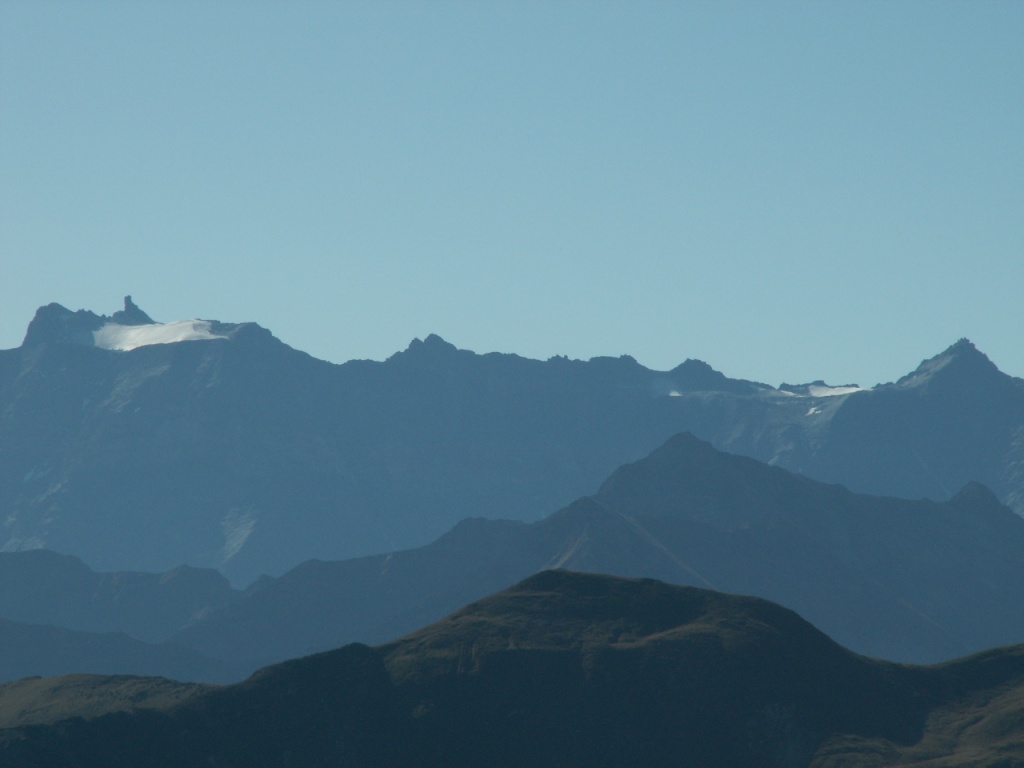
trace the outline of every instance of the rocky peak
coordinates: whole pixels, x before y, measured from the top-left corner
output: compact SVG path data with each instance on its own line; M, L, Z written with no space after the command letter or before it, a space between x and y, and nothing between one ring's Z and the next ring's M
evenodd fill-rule
M29 325L22 346L31 347L49 343L73 343L91 346L93 342L92 333L103 325L107 319L87 310L71 311L57 303L52 303L39 308Z
M431 333L424 339L414 338L404 351L392 355L390 359L425 359L451 355L459 351L456 347L439 336Z
M124 309L113 314L110 319L114 323L121 325L144 325L153 324L156 322L137 306L132 300L132 296L128 295L124 297Z
M959 386L1005 376L987 356L976 348L974 344L964 337L943 352L922 362L914 372L903 377L896 382L896 387L909 388L933 385L937 383L954 383Z
M970 481L952 497L951 503L962 508L992 509L1002 506L998 498L987 486L975 481Z
M730 392L738 394L750 394L765 389L770 389L765 385L738 379L732 379L713 368L705 362L697 359L688 359L669 372L678 390L692 392L711 391Z

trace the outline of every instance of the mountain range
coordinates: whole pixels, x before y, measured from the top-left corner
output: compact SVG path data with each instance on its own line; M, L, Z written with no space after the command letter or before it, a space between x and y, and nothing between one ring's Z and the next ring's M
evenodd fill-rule
M124 309L107 316L50 305L39 309L20 348L0 353L0 648L0 754L3 766L577 765L826 766L1023 766L1024 619L1024 381L1007 376L965 339L895 382L873 386L769 385L730 378L692 359L667 372L650 371L629 357L541 361L461 350L433 335L384 361L329 364L289 348L257 325L200 320L157 323L126 296Z
M94 570L165 572L182 565L221 570L237 585L284 573L307 559L338 560L426 545L466 517L535 521L594 491L615 468L640 459L673 435L686 430L718 447L862 493L945 501L970 481L981 482L1018 513L1024 511L1024 381L1006 376L969 342L963 339L896 382L868 388L815 384L770 386L726 377L701 361L688 360L669 372L649 371L630 357L536 361L513 355L462 351L432 334L382 362L327 363L292 349L255 324L195 320L158 324L127 297L124 309L107 316L51 304L38 310L19 349L0 351L0 509L5 513L0 549L9 552L43 547L79 557Z
M119 766L425 766L654 766L860 768L901 765L987 767L1022 765L1024 730L1019 713L1024 697L1024 646L1014 646L934 667L905 666L868 659L845 650L794 613L764 600L643 581L548 570L411 634L378 647L355 645L266 668L242 683L224 687L175 684L162 679L69 677L0 685L0 763L11 768Z
M217 681L237 679L263 665L356 642L383 643L542 570L556 568L639 577L767 598L798 611L839 643L859 653L903 662L932 663L1024 640L1024 521L979 484L969 484L949 501L906 500L857 494L740 456L729 455L686 433L673 437L647 457L614 471L596 492L535 523L467 518L433 543L419 548L341 561L308 560L278 578L264 578L243 591L233 589L219 572L181 567L165 573L95 573L73 557L40 550L0 554L0 615L12 622L55 626L81 633L125 633L154 645L134 657L150 667L115 665L116 651L98 654L99 640L91 639L93 663L82 653L45 657L32 642L23 654L38 667L17 666L23 675L67 672L159 672L173 667L183 679ZM181 666L186 650L195 655L191 669ZM18 646L10 644L7 655L14 659Z

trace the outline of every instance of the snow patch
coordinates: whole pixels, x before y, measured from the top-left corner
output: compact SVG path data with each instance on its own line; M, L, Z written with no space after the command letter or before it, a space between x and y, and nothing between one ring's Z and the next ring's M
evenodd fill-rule
M870 391L870 388L864 388L856 386L848 386L832 387L825 385L820 385L812 384L808 386L808 395L812 397L828 397L845 395L861 391Z
M24 477L22 482L27 484L28 483L45 478L52 470L52 468L45 466L38 466L31 469Z
M900 379L898 383L901 387L910 388L924 385L931 380L933 376L951 363L953 359L953 355L949 354L945 354L924 362L912 373Z
M256 519L251 508L242 510L236 509L231 509L220 522L224 540L222 564L226 564L230 560L239 552L252 533L256 523Z
M36 550L44 548L45 544L44 540L37 536L32 536L28 537L11 537L0 548L0 552L9 553Z
M142 325L122 325L114 323L108 323L93 332L95 346L105 349L119 351L128 351L144 346L202 340L223 339L228 337L212 333L210 321L193 319L166 323L158 323Z

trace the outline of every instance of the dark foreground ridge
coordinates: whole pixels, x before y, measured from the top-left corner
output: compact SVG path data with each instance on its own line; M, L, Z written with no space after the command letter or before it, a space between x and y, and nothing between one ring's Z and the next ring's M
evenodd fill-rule
M0 688L0 715L9 727L0 732L0 764L7 766L104 766L481 766L875 766L925 764L932 766L1005 766L1022 764L1024 727L1013 715L1024 694L1024 647L1011 647L937 667L908 667L863 658L841 648L789 610L762 600L661 583L548 570L394 642L375 648L355 645L265 668L243 683L221 688L176 686L156 679L149 699L138 678L95 678L96 696L83 694L84 678L19 683ZM62 690L73 692L71 704L48 700ZM14 692L20 719L11 715Z

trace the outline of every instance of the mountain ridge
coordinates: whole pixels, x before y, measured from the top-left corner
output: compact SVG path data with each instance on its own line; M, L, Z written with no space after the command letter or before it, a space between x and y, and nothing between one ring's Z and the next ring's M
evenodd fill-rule
M83 702L81 678L0 689L0 715L13 711L3 696L19 694L18 705L33 721L0 722L0 759L12 768L42 765L114 768L145 763L159 768L206 764L260 766L395 765L522 765L669 766L685 761L713 768L742 765L758 768L863 768L893 765L955 765L991 768L1017 764L1023 728L1012 707L1024 695L1023 646L1004 648L935 667L909 667L866 659L840 647L792 611L759 599L666 585L651 579L628 579L548 570L465 607L435 623L374 649L357 644L265 668L242 683L217 689L176 687L161 681L140 707L125 703L126 680L96 679L96 699ZM145 695L147 681L135 681L134 695ZM52 697L67 688L66 704Z

